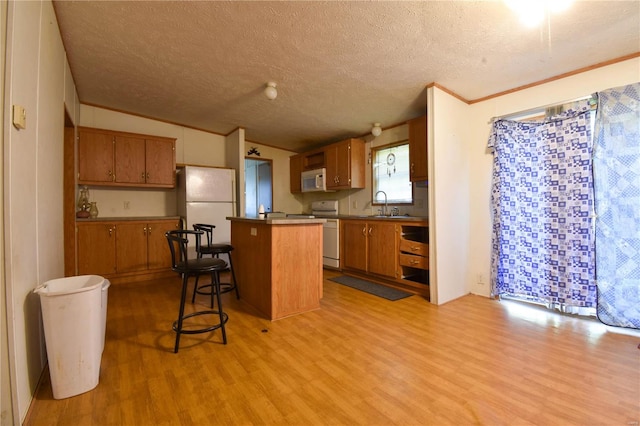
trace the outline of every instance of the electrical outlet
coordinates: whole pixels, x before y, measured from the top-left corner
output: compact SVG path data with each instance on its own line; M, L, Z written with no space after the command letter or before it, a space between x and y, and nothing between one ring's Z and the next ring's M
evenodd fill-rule
M477 277L477 283L480 285L484 285L485 283L484 275L482 274L478 274Z
M253 236L257 236L257 228L250 228L250 235Z
M128 201L124 201L124 210L126 210L130 209L130 202Z
M356 209L358 208L358 203L357 201L353 201L352 204L353 208Z

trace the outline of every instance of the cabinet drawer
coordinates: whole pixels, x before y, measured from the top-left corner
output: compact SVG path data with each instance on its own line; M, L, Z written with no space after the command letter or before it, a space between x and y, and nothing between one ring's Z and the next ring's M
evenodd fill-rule
M406 254L401 253L399 256L400 260L400 266L407 266L420 269L428 269L428 257L417 256Z
M409 240L401 239L400 242L400 251L403 252L421 256L428 256L428 244Z

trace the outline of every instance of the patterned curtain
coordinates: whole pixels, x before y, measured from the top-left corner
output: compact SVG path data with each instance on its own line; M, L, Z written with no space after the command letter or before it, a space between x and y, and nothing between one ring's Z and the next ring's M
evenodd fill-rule
M596 275L598 286L598 318L606 324L640 329L640 82L632 85L611 89L598 93L598 111L596 116L594 156L594 181L596 201Z
M494 122L488 146L494 151L492 199L493 214L492 293L543 304L569 311L574 307L590 307L592 312L596 305L596 295L594 263L593 186L591 159L593 142L591 133L589 101L577 102L568 110L541 122L526 122L502 120Z

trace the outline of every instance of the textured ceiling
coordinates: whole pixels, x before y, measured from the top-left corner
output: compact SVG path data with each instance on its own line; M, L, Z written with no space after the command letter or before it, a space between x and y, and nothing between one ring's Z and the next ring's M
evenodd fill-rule
M248 140L298 151L317 145L367 133L374 121L389 127L425 113L426 85L435 82L470 101L640 51L640 1L577 1L565 15L551 15L541 29L526 29L501 1L395 1L381 2L347 1L253 1L185 1L53 1L80 101L223 134L243 126ZM262 93L267 81L277 82L278 98L270 102Z

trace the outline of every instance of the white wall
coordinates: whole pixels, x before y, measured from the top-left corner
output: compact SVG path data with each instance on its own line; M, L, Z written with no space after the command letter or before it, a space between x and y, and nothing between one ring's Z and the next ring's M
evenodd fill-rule
M466 281L465 268L469 261L469 219L472 213L469 204L470 168L469 141L469 128L467 124L470 112L467 104L433 86L427 91L429 184L430 277L431 303L442 304L469 293Z
M470 215L468 225L469 232L468 251L473 254L463 266L467 266L466 279L469 291L486 296L490 296L490 283L489 285L492 223L490 197L492 166L492 154L485 150L491 126L487 123L492 117L505 115L537 107L566 101L590 95L595 92L640 81L640 57L622 62L575 75L562 79L476 104L470 106L469 122L470 136L468 147L469 164L468 175ZM477 284L478 275L483 275L486 285Z
M36 2L9 2L7 12L6 62L3 124L4 166L4 261L7 302L9 350L12 394L15 422L22 423L45 364L45 349L41 324L39 298L31 292L40 283L64 276L63 253L63 141L65 104L73 119L78 108L77 99L52 5L50 1ZM11 107L14 103L25 107L27 112L27 128L19 131L11 125Z

